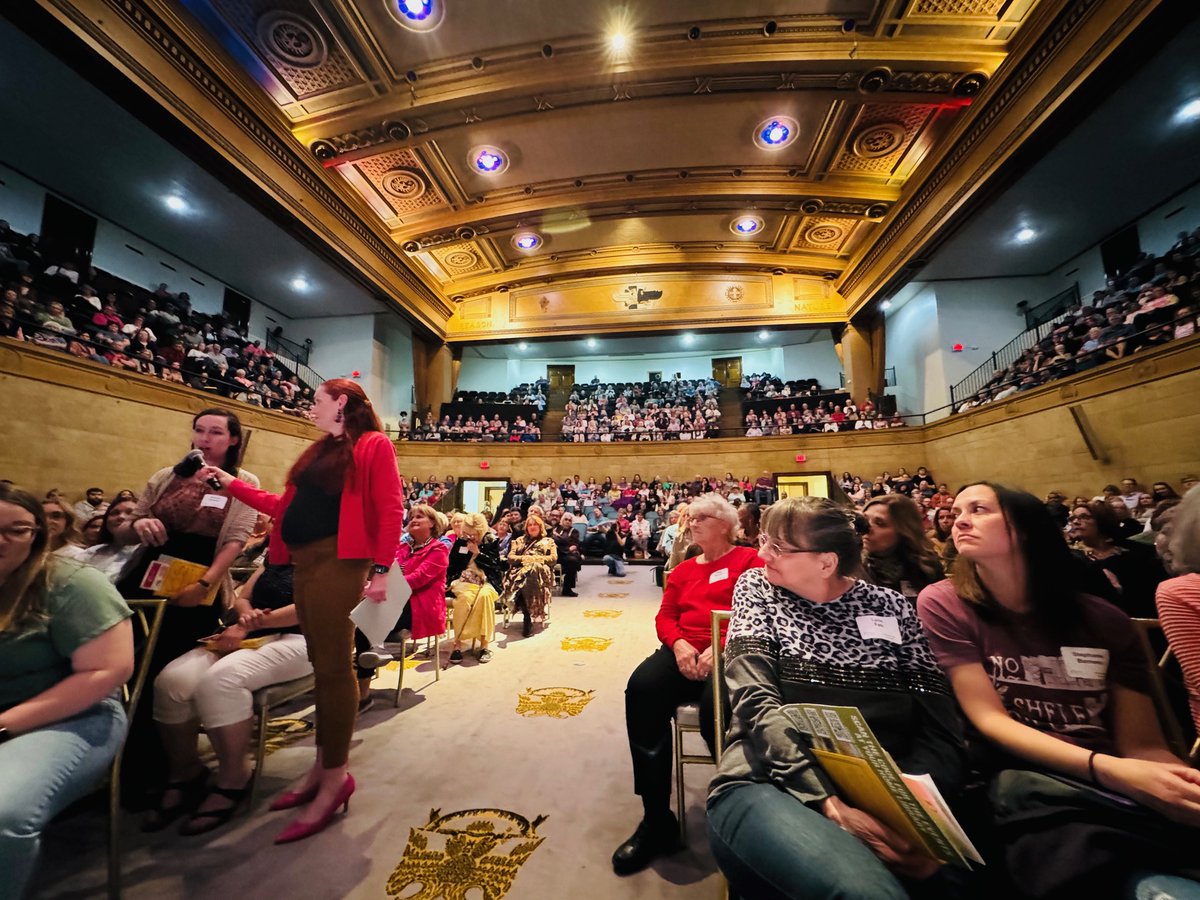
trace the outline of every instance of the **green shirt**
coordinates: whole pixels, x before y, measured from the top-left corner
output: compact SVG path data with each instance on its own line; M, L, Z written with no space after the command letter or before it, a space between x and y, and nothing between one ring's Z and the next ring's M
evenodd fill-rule
M70 560L56 559L48 563L52 567L49 589L43 603L44 618L21 630L0 633L0 711L6 710L43 692L72 674L71 656L80 647L131 616L132 612L113 586L101 572Z

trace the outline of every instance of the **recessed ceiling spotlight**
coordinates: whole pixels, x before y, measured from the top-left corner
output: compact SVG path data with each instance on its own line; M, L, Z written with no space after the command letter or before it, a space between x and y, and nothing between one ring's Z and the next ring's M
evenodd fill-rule
M1014 236L1015 242L1022 244L1031 242L1038 237L1038 232L1032 227L1025 225L1018 229Z
M1175 123L1182 124L1194 121L1200 118L1200 98L1194 98L1181 105L1173 116Z
M629 38L626 32L622 30L617 30L610 34L608 41L610 50L615 53L622 53L628 49L629 45Z
M690 333L684 333L682 336L682 343L687 346L692 345L695 341L695 336Z
M730 224L730 230L735 234L741 236L750 236L756 234L762 230L764 226L764 222L761 217L748 215L735 218Z
M586 341L586 346L590 349L595 349L598 345L598 341L594 338L589 337Z
M289 284L292 289L299 292L304 292L310 289L310 282L303 276L295 276L290 280Z
M765 341L769 340L770 336L770 332L765 329L759 331L758 335L759 341Z
M892 308L892 301L889 299L885 299L879 303L879 307L882 311L886 312Z
M509 163L509 157L500 149L491 145L484 145L473 148L469 154L469 163L476 172L486 175L497 175L507 170Z
M188 207L187 203L182 197L177 194L170 194L163 198L164 205L173 212L180 213L184 212Z
M792 143L798 135L799 127L798 122L792 117L779 115L771 117L760 122L755 129L754 136L754 142L760 149L771 150L780 149Z
M514 235L512 239L512 244L516 249L527 252L539 248L543 242L542 238L536 232L521 232Z
M529 346L527 342L522 341L517 344L518 350L523 351L527 351Z
M431 31L441 23L445 12L442 0L390 0L386 4L389 12L395 21L412 31L425 32Z

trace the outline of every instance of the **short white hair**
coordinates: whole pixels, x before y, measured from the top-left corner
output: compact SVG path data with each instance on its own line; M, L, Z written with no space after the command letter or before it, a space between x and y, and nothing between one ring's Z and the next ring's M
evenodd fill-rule
M735 537L739 526L737 512L728 500L716 493L711 492L703 495L690 503L687 511L690 518L697 515L713 517L726 522L731 542Z
M1178 574L1200 573L1200 488L1192 487L1174 511L1174 516L1170 523L1169 552L1171 559L1171 568Z

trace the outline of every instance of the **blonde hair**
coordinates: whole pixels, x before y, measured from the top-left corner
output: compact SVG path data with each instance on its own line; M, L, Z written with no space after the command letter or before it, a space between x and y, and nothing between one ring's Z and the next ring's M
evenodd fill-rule
M487 519L480 513L460 514L462 522L461 528L457 532L460 537L466 537L465 532L469 532L480 540L488 533L489 527Z
M422 515L429 519L432 523L432 537L437 538L444 534L448 525L448 521L445 515L428 504L416 504L409 509L409 522L415 515Z
M82 545L81 536L76 521L74 510L59 496L48 496L40 502L44 505L56 505L65 515L65 524L62 533L55 539L49 539L47 547L48 551L52 553L68 545ZM58 494L55 490L52 494Z

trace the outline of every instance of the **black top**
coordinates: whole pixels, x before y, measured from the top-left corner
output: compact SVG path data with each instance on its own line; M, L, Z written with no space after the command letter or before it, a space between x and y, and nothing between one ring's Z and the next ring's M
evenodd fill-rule
M498 592L502 590L504 567L499 554L500 542L495 536L487 535L479 545L479 552L475 560L476 565L483 573L489 582ZM468 542L460 536L450 549L446 582L448 586L460 577L470 561Z
M250 604L253 609L276 610L293 604L293 580L294 568L291 564L283 565L267 564L263 572L255 583L250 598ZM284 633L300 633L299 625L285 627L256 629L252 634L256 636Z
M285 512L281 528L281 535L285 543L290 547L300 546L335 535L339 531L341 491L327 492L312 482L303 472L296 481L296 492Z

